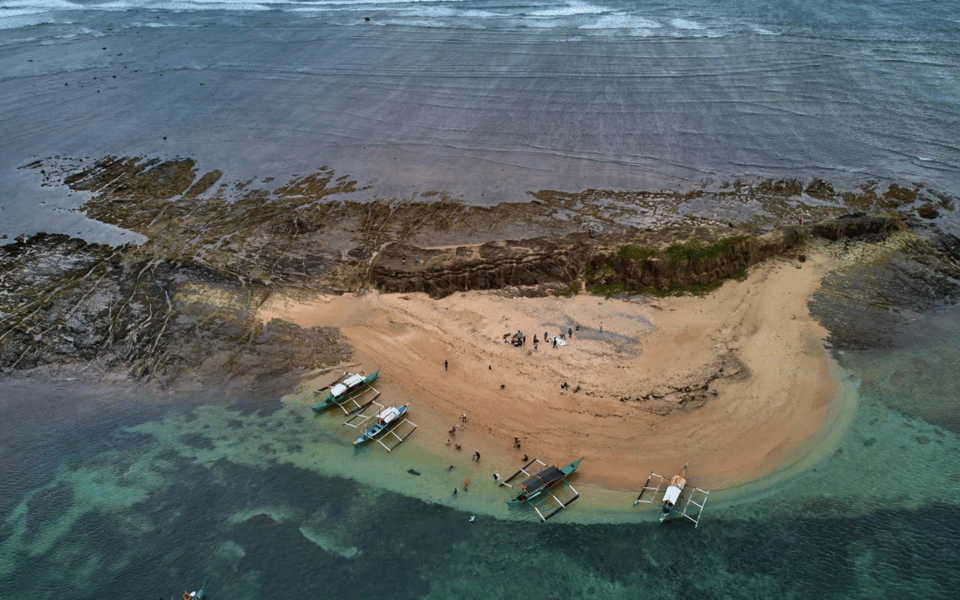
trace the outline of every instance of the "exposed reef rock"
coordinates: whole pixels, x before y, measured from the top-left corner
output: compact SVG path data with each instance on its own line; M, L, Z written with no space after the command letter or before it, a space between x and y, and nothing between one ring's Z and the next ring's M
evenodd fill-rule
M860 212L822 220L814 224L812 231L813 235L835 241L843 237L853 239L871 236L877 239L882 239L894 231L905 228L901 218L895 215L881 214L874 214L870 215Z
M4 373L73 370L99 376L199 385L221 380L247 385L347 360L350 351L336 331L277 322L261 325L254 317L258 306L277 288L286 294L357 293L373 288L386 292L425 292L436 299L457 291L495 289L512 296L571 295L585 290L603 295L705 293L758 262L778 255L801 261L809 243L836 255L842 266L826 280L811 305L837 348L891 345L910 323L909 314L960 298L960 241L939 229L956 207L951 196L917 185L867 183L854 190L840 190L821 180L706 181L698 188L682 192L638 190L529 191L531 202L484 206L432 190L406 199L371 198L370 188L329 168L282 182L270 177L228 182L220 170L201 172L191 158L108 157L91 162L75 159L43 159L22 167L36 171L44 186L63 185L89 196L83 208L89 217L144 235L145 244L110 247L56 235L39 235L0 247L0 368ZM650 392L625 401L647 403L652 411L697 405L709 388L681 382L671 390Z
M582 278L593 291L604 293L647 291L653 293L714 284L740 273L753 264L796 248L804 237L799 230L791 227L761 236L745 234L730 236L728 229L700 227L695 229L661 231L654 235L635 234L618 236L595 236L588 234L573 234L561 237L513 240L443 249L425 249L403 244L389 244L373 261L369 273L369 284L383 292L424 292L437 299L458 291L502 288L508 286L534 286L544 294L571 290L571 284ZM687 240L661 247L653 246L665 233Z
M805 238L798 229L791 227L758 236L743 234L720 237L714 232L705 232L701 229L665 247L648 246L641 237L610 252L599 253L592 258L587 270L586 277L594 291L610 293L620 291L662 294L672 290L681 291L692 286L709 286L718 284L728 278L738 276L751 266L773 256L782 255L798 247ZM612 285L616 287L609 289L604 288Z
M885 238L871 241L849 240L844 244L825 248L839 259L840 266L826 276L810 303L811 311L830 332L829 340L836 350L896 347L906 338L909 331L916 327L917 315L925 311L960 300L960 240L950 234L917 226L910 230L905 229L892 232Z
M750 370L731 350L716 357L712 364L706 366L703 371L682 384L663 384L635 397L625 396L620 398L620 402L637 404L646 412L660 416L665 416L673 412L694 410L706 404L716 393L712 386L717 380L734 381L742 381L750 376Z
M389 244L376 258L370 272L370 283L382 292L424 292L437 299L457 291L502 288L508 286L549 286L564 287L578 276L582 267L598 248L587 235L575 234L558 238L541 238L530 240L512 240L472 246L460 246L448 250L424 249L402 244Z
M272 385L284 374L335 364L349 357L349 349L336 329L328 328L303 329L280 320L263 325L252 317L270 290L219 274L200 265L159 260L135 260L131 247L112 248L61 235L40 234L0 248L0 367L4 370L65 372L86 372L91 378L120 377L152 380L162 385L175 380L184 385L222 384L229 381L244 387L265 383Z

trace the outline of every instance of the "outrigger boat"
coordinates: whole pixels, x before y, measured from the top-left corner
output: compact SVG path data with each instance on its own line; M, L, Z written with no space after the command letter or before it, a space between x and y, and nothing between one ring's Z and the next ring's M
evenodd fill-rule
M378 407L374 413L367 415L361 413L350 418L344 424L365 431L352 443L356 448L370 440L375 440L389 452L398 446L417 429L417 425L405 418L400 419L407 411L409 403L396 407L387 407L371 401L370 405ZM397 441L390 446L377 438L382 435ZM396 432L402 426L406 426L402 434Z
M549 467L536 457L517 472L503 481L502 485L514 488L509 482L522 475L526 475L527 479L517 485L518 492L515 497L507 501L508 507L513 508L527 504L533 507L543 522L560 512L581 496L566 480L578 467L583 458L583 457L561 468L554 466ZM573 493L573 497L566 500L561 500L556 493L561 490L551 491L556 485L564 489L568 487ZM540 505L552 502L556 503L557 507L546 515L540 510ZM534 474L528 471L535 463L545 468Z
M347 415L364 410L381 394L372 385L379 375L379 370L367 376L346 372L334 382L315 390L314 394L323 394L321 401L313 406L312 410L318 414L327 409L338 405ZM376 395L361 406L360 398L365 396L372 391Z
M663 493L662 500L660 522L664 522L671 514L692 521L698 528L700 516L703 510L709 491L694 487L688 487L686 478L688 466L686 464L680 473L671 477ZM664 476L651 472L644 486L633 505L635 506L639 503L652 503L656 502L661 489L667 480ZM650 484L656 478L655 486ZM649 492L645 499L644 492ZM685 501L681 496L685 496Z
M198 591L188 592L183 592L182 600L202 600L206 597L204 589L206 584L204 583Z

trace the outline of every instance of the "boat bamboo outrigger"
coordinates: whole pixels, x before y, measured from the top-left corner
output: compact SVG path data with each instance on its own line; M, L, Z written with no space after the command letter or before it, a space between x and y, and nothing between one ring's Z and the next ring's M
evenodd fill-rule
M181 600L203 600L206 598L205 593L205 587L206 583L204 582L203 586L197 591L189 592L184 592Z
M686 464L680 473L671 477L662 496L662 511L660 517L661 523L672 514L691 521L698 527L701 514L709 492L696 487L688 487L686 478L688 466ZM651 472L639 495L632 505L636 506L639 503L655 503L662 487L667 480L664 476ZM655 480L655 484L650 484Z
M506 502L511 509L526 504L532 506L543 522L547 520L566 508L581 496L566 480L578 467L583 457L560 469L555 466L549 467L538 458L534 458L517 472L500 483L504 485L513 488L510 482L521 475L526 475L527 479L517 485L518 492L516 496ZM557 493L562 489L570 488L574 496L565 500L561 500ZM546 515L540 510L541 504L555 503L557 507ZM545 468L534 474L527 470L535 464ZM557 490L550 491L556 486L560 486Z
M371 386L378 377L379 369L368 376L362 374L353 374L345 371L343 375L331 383L318 389L314 393L323 396L319 403L315 404L312 409L316 414L335 406L339 407L348 415L361 411L370 406L372 402L382 394ZM367 399L371 392L375 394L372 398ZM366 401L361 404L361 399Z
M347 420L344 424L364 431L353 443L356 448L368 441L375 440L389 452L390 452L406 440L416 429L417 425L405 418L400 419L407 411L409 403L396 407L385 407L378 403L371 401L370 405L377 407L373 413L369 414L359 413ZM394 442L389 446L380 439L376 439L381 435Z

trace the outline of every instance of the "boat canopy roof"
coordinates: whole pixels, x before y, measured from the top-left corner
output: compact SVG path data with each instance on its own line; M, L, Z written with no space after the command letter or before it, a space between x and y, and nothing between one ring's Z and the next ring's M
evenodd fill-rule
M331 396L335 397L341 395L351 388L361 384L366 380L362 375L351 375L341 382L335 385L331 389Z
M679 498L681 492L681 488L673 485L669 486L664 494L664 500L671 506L675 505L675 504Z
M529 494L550 486L566 477L563 472L555 466L551 466L523 482L520 487Z

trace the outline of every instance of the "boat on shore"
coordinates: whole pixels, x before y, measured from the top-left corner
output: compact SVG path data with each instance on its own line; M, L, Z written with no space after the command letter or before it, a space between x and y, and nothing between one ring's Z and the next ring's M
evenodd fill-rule
M386 407L371 416L373 423L353 442L354 446L359 446L366 442L374 439L385 431L390 425L399 420L401 416L405 414L410 404L408 403L398 407Z
M516 486L517 492L512 499L505 501L510 508L515 508L526 504L532 506L539 516L542 523L566 508L581 496L566 480L572 474L576 471L583 457L561 468L554 466L548 467L536 457L513 475L502 481L500 485L514 488L509 482L524 474L527 478ZM527 470L537 463L545 468L535 474ZM556 506L553 510L545 514L546 506ZM559 494L569 488L563 498ZM540 510L543 505L544 511Z
M508 506L516 507L535 499L546 491L562 482L579 467L580 459L560 468L554 466L548 467L527 479L518 485L519 491L515 497L507 501Z
M649 473L647 480L633 504L635 506L640 503L654 504L660 498L661 510L660 519L661 523L673 516L689 520L697 527L706 501L710 492L699 488L687 485L687 477L688 465L685 465L679 474L672 476L669 480L664 476L653 472Z
M312 410L318 414L327 409L338 406L344 409L347 414L358 411L371 403L369 401L362 407L356 399L369 390L375 391L372 385L379 375L379 369L369 375L357 374L346 372L339 378L330 384L317 389L314 393L322 396L319 402L312 406ZM349 404L353 410L347 410L344 404ZM377 393L373 400L381 394Z

